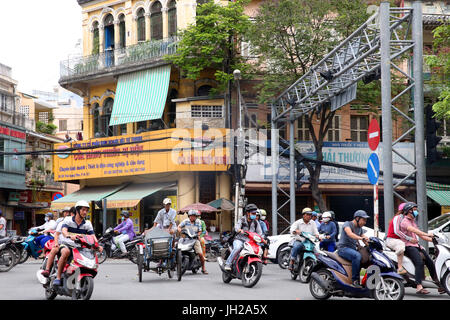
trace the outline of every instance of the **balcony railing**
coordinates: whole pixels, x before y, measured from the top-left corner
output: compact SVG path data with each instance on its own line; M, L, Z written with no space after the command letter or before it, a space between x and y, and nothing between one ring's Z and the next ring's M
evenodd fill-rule
M177 38L173 37L161 40L155 40L144 42L134 45L114 50L108 50L103 53L66 60L61 62L60 75L60 80L64 81L73 78L94 75L99 72L104 71L113 71L118 68L138 64L148 63L160 59L165 55L175 53L177 49Z

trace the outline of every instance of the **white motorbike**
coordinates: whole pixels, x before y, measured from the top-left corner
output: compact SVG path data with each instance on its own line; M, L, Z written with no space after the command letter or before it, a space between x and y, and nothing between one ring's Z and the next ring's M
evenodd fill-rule
M432 237L436 255L435 256L434 264L437 276L449 296L450 294L450 244L448 238L443 234L435 233ZM406 282L405 287L416 287L415 278L415 267L411 260L406 256L403 257L403 266L407 273L407 274L402 275ZM395 264L397 267L397 256L394 251L387 248L384 252ZM431 288L438 289L437 285L432 281L424 280L422 284L424 288Z

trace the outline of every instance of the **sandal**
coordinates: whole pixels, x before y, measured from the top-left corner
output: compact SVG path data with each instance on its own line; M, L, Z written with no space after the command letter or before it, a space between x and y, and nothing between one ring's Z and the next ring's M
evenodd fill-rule
M424 288L421 289L416 291L416 294L423 295L429 294L430 292Z
M205 274L210 274L206 271L208 270L202 270L202 273Z
M438 289L438 293L441 294L445 294L446 292L446 291L443 287L439 287Z

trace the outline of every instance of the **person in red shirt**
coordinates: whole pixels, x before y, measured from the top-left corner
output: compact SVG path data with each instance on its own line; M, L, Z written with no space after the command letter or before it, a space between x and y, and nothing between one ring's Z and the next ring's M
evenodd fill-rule
M405 249L405 243L401 240L400 236L396 234L394 226L398 226L399 224L397 220L401 218L403 208L406 203L399 204L398 210L393 219L390 220L386 242L386 246L395 252L397 256L398 268L397 273L401 275L408 273L403 267L403 260Z

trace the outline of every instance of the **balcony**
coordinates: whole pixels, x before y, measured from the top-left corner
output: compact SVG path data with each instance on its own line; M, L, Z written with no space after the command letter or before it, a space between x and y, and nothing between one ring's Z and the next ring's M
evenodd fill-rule
M132 71L136 71L145 69L150 66L161 62L163 57L166 55L175 53L177 49L177 38L173 37L168 39L148 41L123 48L103 52L103 53L66 60L61 62L60 69L60 85L66 85L80 81L92 80L105 76L114 76Z

